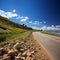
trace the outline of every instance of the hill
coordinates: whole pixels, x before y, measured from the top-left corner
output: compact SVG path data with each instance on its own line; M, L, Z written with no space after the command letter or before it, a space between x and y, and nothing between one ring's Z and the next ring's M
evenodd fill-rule
M23 25L16 23L4 17L0 16L0 22L3 22L5 24L18 28L26 29L30 30L33 29L29 27L23 24Z
M23 25L13 22L8 19L4 17L0 16L0 44L3 44L7 42L11 42L10 41L18 39L20 42L24 37L24 36L28 34L30 31L31 30L33 29L29 27L27 27L27 26L23 24Z

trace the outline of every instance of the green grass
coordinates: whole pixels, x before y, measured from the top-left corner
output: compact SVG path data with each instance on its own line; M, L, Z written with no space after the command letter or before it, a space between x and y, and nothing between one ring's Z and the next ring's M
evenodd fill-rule
M0 33L0 45L6 43L6 42L10 42L14 40L19 40L20 41L27 35L31 32L30 30L20 29L22 28L17 28L4 24L0 24L0 26L6 27L7 29L11 31L11 32L6 33L8 32L5 33L3 32Z
M60 34L56 34L47 32L40 32L42 33L50 35L56 36L60 37Z
M4 37L3 40L0 41L0 45L5 44L7 42L16 41L17 39L20 43L23 39L24 38L29 34L32 32L30 31L24 31L23 33L15 34L11 35L13 34L9 35L11 34L7 35L3 36L5 35L1 35Z
M10 42L15 40L19 40L19 42L25 38L25 36L26 36L31 33L32 28L29 27L23 24L23 25L13 22L10 20L4 17L0 16L0 28L2 28L0 32L0 45L3 44L7 43L5 42Z
M4 29L5 31L7 28L1 25L0 24L0 28Z

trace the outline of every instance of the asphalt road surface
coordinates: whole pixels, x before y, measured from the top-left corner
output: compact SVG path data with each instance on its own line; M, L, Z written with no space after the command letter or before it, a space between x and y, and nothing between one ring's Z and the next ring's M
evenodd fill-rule
M41 33L39 32L33 32L33 35L35 39L39 41L41 45L45 48L48 53L49 53L53 60L60 60L60 37L50 35Z

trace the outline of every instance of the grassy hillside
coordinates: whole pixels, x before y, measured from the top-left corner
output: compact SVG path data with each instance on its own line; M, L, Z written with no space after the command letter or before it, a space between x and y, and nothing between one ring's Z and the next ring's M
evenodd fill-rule
M30 30L33 29L29 27L23 24L23 25L15 23L16 22L13 22L10 20L4 17L0 16L0 22L2 22L6 24L14 27L19 28Z
M23 37L27 35L29 33L30 33L31 28L30 28L26 26L17 24L18 23L13 22L6 18L0 16L0 44L5 44L3 43L9 42L13 40L19 39L21 41Z

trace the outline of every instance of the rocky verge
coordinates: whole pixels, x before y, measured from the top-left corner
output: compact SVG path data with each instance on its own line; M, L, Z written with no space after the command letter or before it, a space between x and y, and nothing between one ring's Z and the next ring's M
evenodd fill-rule
M29 37L28 38L28 39L23 41L19 43L18 41L13 41L9 43L4 44L6 45L0 46L0 60L50 60L50 59L43 49L41 47L37 42L37 41L32 38L32 36L31 36Z
M8 45L4 45L6 46L0 48L0 60L34 60L35 59L34 55L34 51L32 51L30 50L30 46L28 45L23 41L21 43L17 42L11 42L6 44Z

